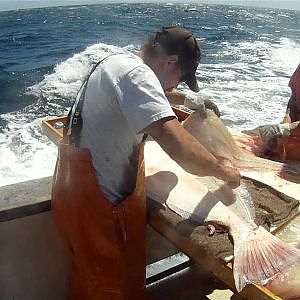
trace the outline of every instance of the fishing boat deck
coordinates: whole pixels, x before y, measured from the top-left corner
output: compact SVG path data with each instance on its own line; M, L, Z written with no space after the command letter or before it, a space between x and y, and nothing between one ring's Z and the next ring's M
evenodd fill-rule
M0 252L1 256L0 281L0 299L68 299L63 296L67 294L69 265L67 256L61 239L56 229L52 215L50 202L52 177L48 177L6 186L0 188L0 227L1 243ZM219 281L209 272L205 271L178 250L175 246L148 225L147 232L146 256L147 260L147 300L162 299L176 300L181 299L229 299L233 294L224 284Z
M169 241L169 245L173 245L175 252L179 250L186 254L189 259L159 274L148 278L148 295L154 295L158 294L161 295L150 299L164 299L161 294L165 291L168 299L172 299L171 295L174 288L173 284L176 280L178 285L182 285L183 290L188 293L202 293L203 297L210 299L281 299L266 288L258 285L249 285L243 289L241 293L236 292L232 271L232 261L229 259L220 259L209 253L188 236L181 233L176 227L171 225L165 213L163 218L158 208L152 205L148 205L148 223L156 232ZM43 122L43 129L45 134L55 143L62 137L62 125L66 120L65 116L60 118L54 118ZM205 288L201 286L201 282L206 282L205 286L209 289L220 291L209 295L203 295ZM183 111L175 109L179 120L185 119L187 114ZM173 298L178 300L178 289ZM163 257L170 257L171 253L166 256L160 254L160 259ZM213 286L206 281L208 277L213 284ZM298 208L290 215L294 216ZM157 243L155 248L161 248ZM153 247L147 247L147 249L153 249ZM277 226L272 229L276 230ZM153 263L148 261L149 264ZM156 282L155 285L152 281Z
M69 267L68 260L63 244L56 229L52 215L50 202L52 177L48 177L7 186L0 188L0 229L1 241L0 254L2 259L0 271L0 298L24 299L25 295L29 299L41 299L41 294L43 299L63 299L67 292ZM148 223L146 252L147 260L147 300L162 299L174 300L187 299L214 299L221 300L236 299L281 299L262 287L256 286L248 286L241 295L234 292L231 264L215 258L189 239L167 224L165 220L158 215L155 207L150 207ZM49 298L44 296L50 294Z
M67 256L53 220L50 203L52 178L49 177L8 186L0 187L0 228L1 240L0 255L3 259L3 263L0 269L0 298L8 298L12 296L16 299L21 299L25 297L38 299L43 294L43 299L47 299L46 295L50 295L48 299L66 299L68 283L69 265ZM240 294L236 292L232 271L232 260L218 258L183 231L174 220L173 211L162 211L160 207L155 206L155 202L150 200L148 207L148 222L146 251L147 255L147 300L162 299L176 300L185 299L233 299L282 299L260 285L250 285L244 288ZM55 143L62 137L62 129L61 124L65 123L66 117L50 119L43 122L43 129L46 135ZM295 209L290 217L282 226L272 228L277 230L289 223L295 213Z

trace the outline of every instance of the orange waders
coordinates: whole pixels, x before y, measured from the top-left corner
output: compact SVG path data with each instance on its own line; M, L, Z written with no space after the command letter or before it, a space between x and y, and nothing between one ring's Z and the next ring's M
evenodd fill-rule
M139 151L139 160L136 187L134 193L115 206L101 193L93 166L89 150L76 147L62 142L59 146L58 159L54 176L52 199L52 206L57 224L66 243L70 254L72 264L70 294L68 299L92 300L96 299L108 300L127 299L125 300L145 299L145 252L146 218L145 184L143 150L143 142Z
M146 266L145 251L146 223L146 200L143 147L145 143L141 143L139 151L136 186L133 194L125 199L118 205L113 205L104 195L100 189L92 162L89 150L80 148L79 143L82 121L81 112L88 80L93 71L105 58L95 65L80 88L73 106L68 115L68 129L64 134L64 139L59 144L58 158L53 181L52 200L52 207L57 224L67 245L71 260L70 300L145 300L145 270Z
M291 136L291 137L284 139L278 139L278 143L276 149L274 150L274 154L279 157L283 160L295 160L300 161L300 137L295 136Z

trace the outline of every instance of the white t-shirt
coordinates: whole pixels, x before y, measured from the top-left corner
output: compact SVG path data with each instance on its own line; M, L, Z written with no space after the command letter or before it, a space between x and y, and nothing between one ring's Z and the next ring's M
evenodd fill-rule
M129 54L123 54L113 55L105 59L96 69L90 77L87 87L82 111L83 125L80 138L80 147L90 149L92 160L102 192L115 204L133 192L135 186L137 167L137 151L143 135L143 129L161 118L175 116L158 79L152 70L137 55Z

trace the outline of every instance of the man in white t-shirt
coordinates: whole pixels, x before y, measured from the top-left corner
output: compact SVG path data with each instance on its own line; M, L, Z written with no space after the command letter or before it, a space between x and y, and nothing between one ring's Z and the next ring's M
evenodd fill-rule
M193 92L198 92L198 87L195 73L200 60L200 50L197 42L193 35L183 27L178 26L164 27L143 45L139 57L129 53L109 56L98 66L89 79L82 111L83 126L80 138L80 147L90 149L92 160L101 189L108 199L116 204L133 191L135 185L137 160L136 155L138 145L141 141L143 134L147 133L180 165L187 171L201 176L206 175L215 176L226 181L233 187L239 186L240 176L237 170L220 165L215 157L211 154L187 132L180 125L165 95L165 91L173 89L181 82L185 82Z
M139 57L129 53L116 54L106 57L91 74L86 85L84 84L71 111L69 128L59 146L58 158L55 173L53 177L52 206L56 221L69 252L71 267L69 299L109 299L120 300L145 299L145 269L146 203L144 177L142 160L138 160L138 152L142 158L142 147L139 147L143 134L148 134L179 164L189 172L198 175L213 175L226 181L233 187L239 186L240 176L237 170L219 165L217 159L210 153L180 125L165 95L165 91L171 90L183 81L196 93L198 89L195 73L200 59L200 49L193 35L183 27L174 26L162 29L144 44Z

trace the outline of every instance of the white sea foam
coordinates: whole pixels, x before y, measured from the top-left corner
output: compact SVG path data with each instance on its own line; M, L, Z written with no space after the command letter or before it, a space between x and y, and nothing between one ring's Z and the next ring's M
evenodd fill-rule
M289 78L299 63L300 53L300 45L286 38L282 38L279 42L275 44L270 41L243 42L232 44L228 42L223 42L221 52L207 56L214 56L221 62L217 64L202 64L198 69L197 75L200 76L201 93L206 97L213 99L219 106L223 115L222 117L226 124L232 128L239 130L249 129L264 124L279 122L282 120L290 93L288 86Z
M258 125L280 121L283 116L290 93L287 85L290 76L299 62L300 52L300 45L284 37L276 45L265 39L257 42L243 42L232 44L226 41L222 45L222 50L214 55L219 63L201 63L197 71L202 96L212 98L221 109L224 122L232 128L239 130L254 128ZM56 148L43 134L41 128L41 120L46 117L65 114L69 108L82 82L94 63L107 54L123 50L117 47L100 43L91 46L55 66L52 74L46 75L41 82L29 88L27 92L37 97L37 103L16 112L2 115L1 118L8 122L8 126L0 134L0 185L5 185L25 180L52 175L56 158ZM135 51L135 47L131 45L122 49L124 50ZM187 87L181 84L180 88L187 91Z
M6 185L22 181L51 175L53 173L56 156L56 150L42 133L40 127L41 119L35 119L34 121L29 123L15 122L10 122L7 130L1 135L0 144L0 185Z
M128 50L134 51L134 47L130 46L121 49L113 46L100 43L91 46L82 52L76 54L70 58L62 62L55 67L53 73L45 76L41 82L29 88L27 93L37 97L37 102L19 111L14 112L1 115L2 119L8 122L8 126L0 134L0 186L6 185L22 181L51 175L53 172L57 154L56 146L49 141L47 137L43 135L41 125L42 119L52 116L57 116L66 114L82 82L94 63L107 54L117 52Z
M121 49L115 46L100 43L88 47L82 52L76 54L70 58L62 62L55 67L53 73L45 76L44 80L28 89L28 93L33 94L36 96L46 98L49 102L61 105L65 104L64 101L70 102L74 98L82 83L92 66L94 64L107 54L108 55L117 52L135 49L132 45Z
M280 43L276 46L272 47L271 52L271 59L264 64L264 68L270 68L276 71L280 71L286 73L288 78L296 68L300 61L300 44L296 43L288 38L281 38Z

